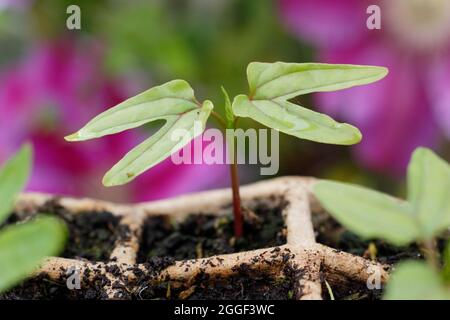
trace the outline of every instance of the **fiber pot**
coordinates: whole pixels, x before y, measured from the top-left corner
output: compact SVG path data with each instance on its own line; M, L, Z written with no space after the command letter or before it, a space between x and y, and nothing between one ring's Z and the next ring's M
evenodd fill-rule
M20 196L11 222L32 218L38 212L56 214L68 222L70 231L69 243L62 257L53 257L46 259L34 276L18 287L3 295L4 299L232 299L322 299L328 297L327 286L343 288L356 285L366 289L366 282L376 275L381 285L388 280L390 266L379 263L317 243L312 221L314 215L323 214L323 210L312 194L311 189L315 182L315 178L291 177L281 177L241 187L241 195L244 206L249 207L246 222L249 226L258 225L256 229L248 231L244 237L256 239L266 231L264 223L279 226L279 230L269 236L268 245L259 247L256 240L242 246L231 236L224 236L230 223L231 201L231 190L225 189L196 193L170 199L130 205L112 203L90 199L77 199L44 194L28 193ZM276 217L266 221L263 214L277 215L281 224L274 223ZM215 237L222 237L224 241L215 241ZM191 255L195 256L190 259L179 259ZM211 230L218 230L215 235Z

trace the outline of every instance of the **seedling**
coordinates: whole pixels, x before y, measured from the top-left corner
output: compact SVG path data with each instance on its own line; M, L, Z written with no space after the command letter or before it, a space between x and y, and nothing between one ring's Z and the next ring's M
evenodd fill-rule
M150 89L121 103L97 116L77 132L65 138L69 141L79 141L93 139L131 129L156 120L166 120L162 128L147 140L132 150L109 171L104 176L103 182L104 186L115 186L127 183L179 150L204 131L208 119L211 114L223 129L236 129L238 118L248 117L266 126L299 138L324 143L346 145L358 143L361 139L361 132L351 125L337 122L325 115L294 104L289 100L300 95L314 92L333 91L371 83L381 79L388 73L386 68L371 66L343 65L308 63L264 63L254 62L249 64L247 71L250 93L237 95L232 102L224 88L225 101L224 106L225 117L214 111L212 101L198 102L190 85L185 80L175 80ZM241 237L243 232L243 222L239 188L239 181L236 160L230 166L232 186L235 238ZM173 132L178 129L186 130L191 134L180 140L171 139ZM236 155L233 147L229 149L232 158ZM200 132L194 129L199 123L201 128Z
M358 186L342 183L327 181L320 181L313 190L317 198L332 216L347 228L363 238L374 238L383 239L396 246L405 246L414 243L418 243L422 250L428 263L414 261L404 262L397 267L388 285L385 298L390 299L415 299L420 298L443 299L450 299L450 243L443 253L443 265L441 265L440 254L436 247L436 237L450 227L450 165L427 148L418 148L413 154L408 169L407 184L408 196L406 201L401 201L385 194Z
M44 257L58 254L63 247L66 237L67 232L64 224L55 218L47 216L42 216L28 222L15 225L8 226L0 230L0 292L7 290L28 276L38 265ZM25 185L28 178L31 166L32 151L30 146L26 145L0 169L0 225L5 222L12 210L16 197Z

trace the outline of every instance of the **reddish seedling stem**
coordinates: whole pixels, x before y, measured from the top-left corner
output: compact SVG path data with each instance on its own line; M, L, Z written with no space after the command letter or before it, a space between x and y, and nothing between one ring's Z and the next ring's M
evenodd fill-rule
M241 238L243 234L243 218L242 214L240 194L239 189L239 185L238 170L236 161L234 161L230 166L231 177L232 187L233 205L234 221L234 232L236 238ZM236 160L236 156L235 159Z
M237 161L236 144L236 140L233 136L233 141L228 145L231 159L230 170L231 181L232 191L233 211L234 219L234 233L236 239L243 237L243 219L241 203L240 192L240 187L238 173ZM230 124L226 121L217 113L213 110L212 115L225 132L227 128L230 129L235 129L239 118L234 118L234 122Z

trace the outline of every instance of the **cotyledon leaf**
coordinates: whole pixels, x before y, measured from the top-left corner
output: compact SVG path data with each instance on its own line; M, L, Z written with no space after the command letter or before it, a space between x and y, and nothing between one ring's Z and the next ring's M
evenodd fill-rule
M305 108L287 101L271 100L251 100L245 95L239 95L234 99L233 106L233 110L235 115L243 117L250 117L256 121L271 128L278 130L284 133L308 140L324 143L347 145L358 143L361 139L362 135L356 127L343 123L339 123L328 116Z
M56 218L48 216L41 216L32 221L7 227L0 232L0 292L9 289L31 273L45 257L52 256L56 256L63 248L67 235L67 229L63 222Z
M450 165L429 149L425 148L417 148L412 155L408 168L408 198L414 209L413 213L419 222L425 238L429 238L444 230L450 226Z
M158 132L126 154L124 158L117 163L104 177L103 182L104 186L112 186L126 184L140 174L154 166L182 148L193 139L204 131L207 120L213 108L213 103L207 100L203 103L202 108L198 108L179 115L166 117L166 122Z
M19 152L10 159L0 170L0 224L4 221L9 214L13 205L17 195L24 187L28 179L30 173L32 160L32 146L27 144L21 147Z
M279 62L271 63L251 62L247 69L247 73L250 90L250 97L255 100L268 99L288 100L299 95L315 92L334 91L349 88L354 86L368 84L379 80L386 76L388 72L387 68L375 66L340 64L306 63L289 63Z
M154 87L115 106L98 115L77 132L64 138L69 141L82 141L100 137L120 132L137 127L149 122L184 113L198 108L193 91L189 84L183 80L174 80L162 85Z
M314 194L326 210L344 226L361 237L383 239L395 245L401 246L414 242L420 238L420 231L414 218L411 213L412 208L409 203L401 201L382 193L354 185L329 181L321 181L314 186Z

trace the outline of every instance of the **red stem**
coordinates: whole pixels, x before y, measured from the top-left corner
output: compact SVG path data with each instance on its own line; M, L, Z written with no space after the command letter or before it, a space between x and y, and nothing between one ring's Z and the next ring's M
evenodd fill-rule
M233 211L234 217L234 230L235 238L238 239L243 236L243 217L242 213L240 193L239 186L239 181L237 164L236 141L235 136L233 136L233 140L231 144L229 144L229 152L232 152L231 159L230 170L232 190ZM212 115L215 117L217 121L223 128L225 132L227 128L232 129L236 127L237 122L239 118L237 116L231 125L226 122L220 115L214 111L212 111Z
M230 166L231 179L232 185L233 206L234 220L234 231L236 239L243 237L243 218L242 214L240 194L239 189L239 185L238 170L236 160L236 156L233 162Z

